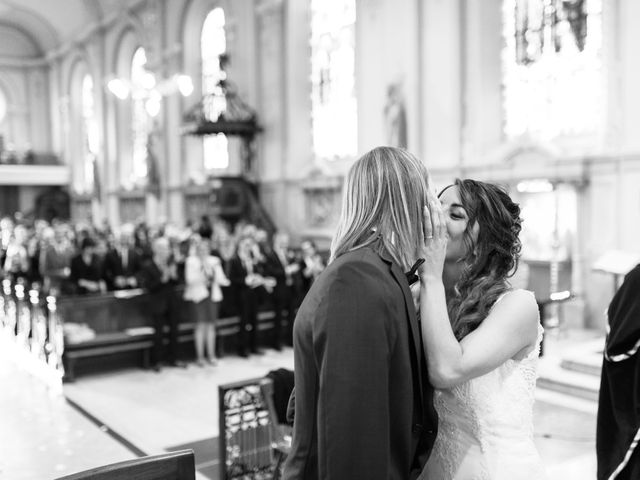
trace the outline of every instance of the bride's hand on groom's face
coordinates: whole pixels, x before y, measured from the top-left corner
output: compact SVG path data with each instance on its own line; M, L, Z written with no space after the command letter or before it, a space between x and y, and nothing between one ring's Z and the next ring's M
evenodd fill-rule
M424 216L425 242L423 246L422 257L426 260L421 266L419 272L421 279L430 278L428 277L441 279L446 252L448 237L445 214L440 201L430 192L428 199L428 204L424 208Z

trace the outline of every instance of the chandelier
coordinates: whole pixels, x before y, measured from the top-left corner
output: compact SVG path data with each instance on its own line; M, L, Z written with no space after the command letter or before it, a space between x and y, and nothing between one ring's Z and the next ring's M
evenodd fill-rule
M176 74L168 78L159 79L150 71L145 68L147 61L145 50L141 49L134 56L134 64L132 67L132 79L112 78L107 82L107 87L110 92L118 98L122 100L126 99L130 97L134 100L143 101L145 109L148 115L152 117L156 117L160 110L162 97L170 95L178 92L185 97L191 95L194 88L192 80L190 76L183 74ZM133 79L135 73L135 83Z

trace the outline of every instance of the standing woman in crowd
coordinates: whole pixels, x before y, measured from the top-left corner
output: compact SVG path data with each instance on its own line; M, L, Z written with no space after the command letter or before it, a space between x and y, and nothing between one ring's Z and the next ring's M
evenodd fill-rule
M29 267L28 256L26 247L27 239L27 232L25 227L21 225L17 225L14 229L9 241L6 251L6 255L4 265L5 274L11 277L14 282L19 278L25 278L28 272Z
M194 235L191 248L185 264L185 285L184 298L187 302L191 317L196 323L194 338L198 365L203 367L205 360L205 345L208 362L213 365L217 364L215 349L215 323L218 317L220 304L223 298L221 287L226 286L230 283L225 274L220 259L216 256L211 255L209 239Z

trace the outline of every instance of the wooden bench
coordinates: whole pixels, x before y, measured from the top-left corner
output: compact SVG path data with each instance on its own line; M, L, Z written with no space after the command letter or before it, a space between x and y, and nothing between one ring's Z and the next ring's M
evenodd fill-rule
M64 380L70 382L75 380L75 372L76 360L84 358L112 355L123 352L139 351L142 353L143 367L148 368L150 364L150 355L153 344L153 334L134 335L130 335L124 332L116 332L99 334L93 339L77 343L69 343L65 345L65 351L63 355L65 366L65 373Z
M66 337L63 359L65 369L64 381L74 381L76 376L76 365L78 360L92 357L109 356L121 353L138 351L142 353L143 366L148 368L153 344L153 323L148 311L148 295L143 289L95 295L63 297L58 300L57 311L63 322L86 323L96 334L95 338L71 344ZM175 293L178 303L173 314L180 315L178 339L179 344L193 343L195 325L187 316L188 309L180 305L181 290L177 289ZM226 315L216 321L218 342L223 342L239 332L240 319L238 315ZM273 329L275 315L273 311L260 311L258 315L257 330L261 332ZM130 329L136 330L141 327L151 330L143 335L133 335L126 333ZM169 327L165 325L165 337L168 336Z

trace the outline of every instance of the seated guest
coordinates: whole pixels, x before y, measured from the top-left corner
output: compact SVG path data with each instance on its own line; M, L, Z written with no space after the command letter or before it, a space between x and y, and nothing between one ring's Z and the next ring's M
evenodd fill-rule
M151 250L152 256L143 260L137 275L138 284L149 291L148 307L152 317L155 331L153 352L154 370L159 371L163 360L163 331L165 325L169 325L170 332L169 343L169 351L166 359L169 365L183 367L184 363L178 361L178 316L174 308L174 288L177 283L177 268L171 256L171 247L168 239L164 237L158 237L152 243Z
M219 258L210 254L209 240L196 235L193 239L191 249L185 263L185 288L183 297L187 302L191 317L196 323L194 336L197 360L198 366L203 366L205 357L205 345L208 362L213 365L217 364L215 352L215 323L218 317L220 303L223 299L221 286L226 286L230 283L224 272Z
M317 252L316 246L314 242L310 240L306 240L301 243L302 259L300 263L302 276L303 290L304 294L306 294L314 281L320 274L324 270L325 266L321 256Z
M73 286L76 293L80 294L97 293L106 291L106 285L102 277L102 272L99 260L95 254L96 246L96 242L90 237L85 237L80 246L80 253L72 259L71 263L69 280Z
M75 252L73 246L67 237L66 232L63 225L59 224L52 229L48 229L43 232L44 237L48 239L47 244L41 254L40 268L44 281L44 290L47 292L60 293L63 288L65 280L69 277L71 260Z
M136 276L141 260L140 255L135 246L133 231L133 227L126 223L122 227L115 240L114 244L110 246L106 254L104 262L104 273L106 282L109 290L135 288L138 286Z
M247 357L249 349L252 353L259 353L257 347L257 312L260 296L260 289L264 284L264 279L258 263L254 256L255 248L255 243L252 237L246 236L241 236L238 242L236 254L229 262L228 271L230 281L236 291L240 312L240 330L238 336L237 351L240 356Z

